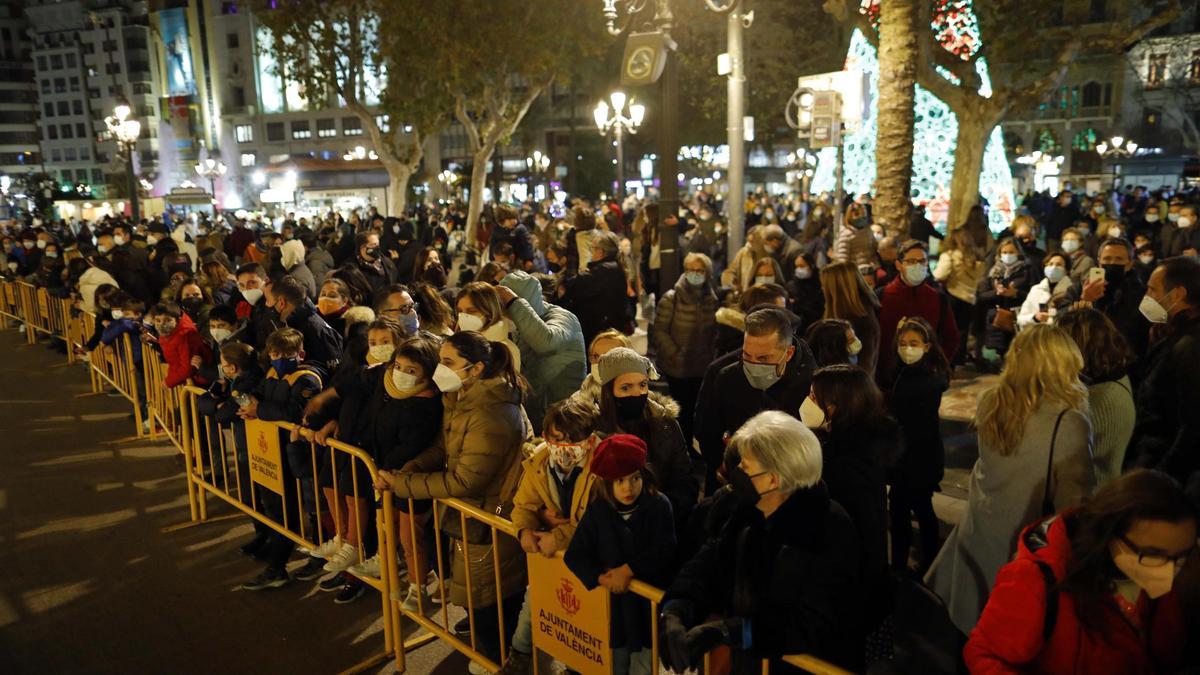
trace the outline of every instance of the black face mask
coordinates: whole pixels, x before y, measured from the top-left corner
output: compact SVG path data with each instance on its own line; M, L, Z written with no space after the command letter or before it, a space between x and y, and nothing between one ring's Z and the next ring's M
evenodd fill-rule
M549 272L553 274L557 274L562 268L561 264L555 263L548 263L547 265Z
M193 314L200 310L203 303L203 299L193 298L189 298L181 301L180 304L189 314Z
M643 418L648 399L648 394L644 394L639 396L621 397L614 397L617 416L619 420L625 422L641 420Z
M1126 270L1124 265L1116 264L1101 265L1105 271L1105 280L1110 287L1120 283L1126 274Z
M734 467L729 473L729 483L736 499L741 503L748 505L753 505L757 504L761 497L750 476L743 470L739 467Z
M364 254L365 259L369 261L373 261L378 260L380 252L378 247L372 247L365 249Z

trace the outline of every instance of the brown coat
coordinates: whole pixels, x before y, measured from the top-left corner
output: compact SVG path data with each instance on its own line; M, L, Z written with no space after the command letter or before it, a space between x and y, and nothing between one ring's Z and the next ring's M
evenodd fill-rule
M570 504L565 507L557 503L559 497L550 490L550 451L544 444L534 456L524 461L524 473L517 489L511 518L518 531L527 529L537 531L543 530L544 526L538 515L543 508L552 508L571 521L550 530L555 538L557 550L565 550L588 505L592 502L598 493L596 486L598 480L589 470L590 461L582 462L581 471L575 483Z
M431 499L456 498L493 514L501 506L501 488L514 463L520 460L525 428L518 393L511 385L499 378L477 381L469 390L444 395L443 429L437 445L426 450L404 466L393 483L393 490L400 498ZM497 602L492 543L470 544L464 557L463 541L455 540L450 601L461 606L467 606L467 577L464 559L470 557L471 600L474 606L491 606ZM506 535L498 535L503 596L509 597L525 586L525 562L517 541ZM458 513L447 508L442 514L441 526L445 532L450 520L459 521Z

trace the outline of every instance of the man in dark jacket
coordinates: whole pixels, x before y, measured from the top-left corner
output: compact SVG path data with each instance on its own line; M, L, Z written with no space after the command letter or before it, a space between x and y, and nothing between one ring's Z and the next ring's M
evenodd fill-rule
M335 330L317 313L316 308L308 298L303 284L293 277L285 276L278 282L270 286L275 308L283 322L289 327L299 330L303 336L305 354L309 362L316 364L328 371L332 371L340 359L342 351L342 336Z
M1046 242L1048 250L1058 250L1064 230L1074 227L1076 222L1080 217L1079 209L1074 200L1074 196L1070 190L1064 189L1058 195L1046 223Z
M847 668L861 667L863 632L859 616L859 547L854 527L844 509L831 499L821 477L821 446L804 424L780 412L765 412L749 420L729 442L739 454L739 464L731 472L733 494L740 503L718 536L708 541L692 559L686 562L663 597L660 656L675 672L701 665L704 653L722 644L732 648L735 674L762 672L761 658L775 659L788 654L809 653Z
M793 238L788 236L781 226L773 224L765 227L763 232L765 251L785 270L790 270L794 268L794 259L804 251L802 245Z
M282 325L272 305L275 299L267 297L268 285L266 274L262 267L255 263L248 263L239 268L236 275L241 298L235 305L238 320L247 320L243 340L259 350L265 349L267 338Z
M383 239L383 247L397 269L399 283L406 284L412 283L415 264L421 249L420 244L416 241L413 223L406 219L390 219L385 224L385 229Z
M584 344L589 346L594 336L606 329L613 328L629 333L630 323L626 310L626 293L628 286L625 274L618 260L619 244L615 234L598 231L593 240L591 250L592 261L588 263L587 270L572 278L566 287L563 303L578 318L584 333Z
M516 270L531 271L535 255L532 238L527 228L519 222L518 212L510 206L500 205L493 210L499 227L492 229L489 245L490 255L495 256L497 249L503 244L511 245L515 258L512 269Z
M398 283L399 275L395 263L382 252L379 235L373 232L361 232L355 235L355 242L357 253L355 263L371 285L373 293L383 287Z
M1190 258L1176 257L1162 262L1152 274L1142 304L1142 313L1155 324L1152 330L1155 340L1138 367L1138 382L1135 400L1136 422L1125 464L1152 468L1165 472L1185 485L1200 472L1200 360L1200 262Z
M1138 309L1146 290L1138 275L1133 272L1133 253L1131 244L1126 239L1109 239L1102 244L1099 253L1099 262L1105 273L1104 281L1087 281L1075 284L1067 291L1063 302L1068 305L1081 301L1088 302L1108 316L1125 337L1136 354L1140 356L1146 353L1149 328L1149 323Z
M716 471L722 460L726 434L732 435L750 418L764 410L781 410L798 419L800 406L808 395L816 362L805 341L794 337L789 313L779 308L762 308L747 314L741 359L733 362L722 359L710 366L701 385L695 412L695 434L705 461L707 493L716 487Z
M924 205L915 205L910 216L909 234L909 238L913 240L920 241L928 247L930 238L935 238L939 240L943 240L944 236L934 228L932 223L926 216L926 209Z

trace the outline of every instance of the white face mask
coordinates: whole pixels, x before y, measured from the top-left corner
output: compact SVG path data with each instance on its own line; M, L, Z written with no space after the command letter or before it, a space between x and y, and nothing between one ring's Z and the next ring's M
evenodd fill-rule
M221 328L210 328L210 334L214 341L218 343L222 343L231 337L232 333L229 329Z
M242 289L241 294L248 304L253 305L257 304L259 300L263 297L263 291L260 289Z
M1179 213L1168 213L1168 220L1172 222L1176 222L1178 221L1180 217Z
M475 315L460 312L458 315L458 329L461 331L467 331L478 332L482 331L484 327L484 323L483 319Z
M1111 238L1118 238L1122 237L1122 230L1118 227L1110 227L1108 231L1108 236Z
M560 444L547 442L550 453L550 457L560 470L568 472L573 470L587 455L589 438L579 443Z
M123 319L124 315L123 311L119 309L115 309L111 311L112 318L116 320Z
M1061 280L1066 275L1066 271L1064 268L1057 266L1046 266L1044 269L1044 274L1051 284L1055 284Z
M1155 259L1153 255L1146 255L1142 256L1139 256L1139 261L1144 265L1150 265L1154 263Z
M402 393L409 393L415 391L418 387L419 377L413 374L404 372L396 369L391 372L392 384Z
M920 361L926 352L924 348L917 346L899 346L898 353L903 363L910 365L914 364Z
M1008 265L1012 265L1016 263L1019 257L1015 254L1001 254L1000 258L1003 264Z
M443 364L439 363L434 372L432 378L434 383L442 393L449 393L459 391L464 384L463 379L456 371Z
M1144 591L1149 598L1154 599L1160 598L1170 592L1175 578L1182 567L1171 562L1158 567L1149 567L1138 561L1139 555L1131 551L1122 543L1120 552L1113 555L1114 565L1134 583Z
M807 397L801 405L799 411L801 420L809 429L817 429L822 427L825 422L825 413L820 407L811 397Z
M114 244L117 246L121 246L125 244L126 240L124 236L114 235L113 238Z
M1076 251L1080 248L1080 242L1074 238L1070 240L1062 240L1061 246L1064 252L1068 253L1072 253Z
M48 243L44 240L37 240L36 245L38 249L45 249Z
M1189 217L1182 216L1178 218L1177 224L1179 228L1189 228L1193 223L1192 219Z
M384 363L391 359L394 352L394 346L390 344L383 344L379 345L370 346L368 350L367 359L368 363L373 364L379 364Z
M151 235L147 235L146 242L148 246L154 246L159 240L157 236Z
M1145 218L1146 222L1154 223L1159 221L1160 217L1159 217L1158 213L1146 213Z
M775 276L760 276L755 276L755 285L761 285L773 283L775 282Z
M1169 311L1158 301L1148 295L1144 295L1139 305L1139 310L1146 319L1153 323L1162 324L1167 322L1169 318Z

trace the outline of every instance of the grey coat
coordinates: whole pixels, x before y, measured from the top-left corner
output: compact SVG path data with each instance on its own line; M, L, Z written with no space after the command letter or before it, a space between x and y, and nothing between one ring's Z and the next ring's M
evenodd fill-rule
M945 601L954 624L966 634L970 633L984 608L997 573L1013 556L1020 529L1041 517L1052 434L1062 406L1059 402L1043 401L1028 418L1023 436L1014 453L1003 455L979 439L979 457L972 471L966 511L931 566L925 582ZM1057 512L1077 504L1094 489L1095 479L1091 454L1092 432L1088 415L1070 410L1062 418L1055 448L1050 492Z
M287 270L287 274L293 277L303 285L310 300L316 302L317 298L318 288L314 276L312 272L305 263L301 262Z
M720 304L709 283L697 288L680 279L672 289L666 292L658 303L652 334L654 338L658 362L664 374L677 378L702 378L713 359L713 348L716 331L716 321L715 314Z
M335 263L330 253L322 248L315 247L307 252L305 262L311 272L318 290L320 286L324 283L325 278L331 270L335 268Z

